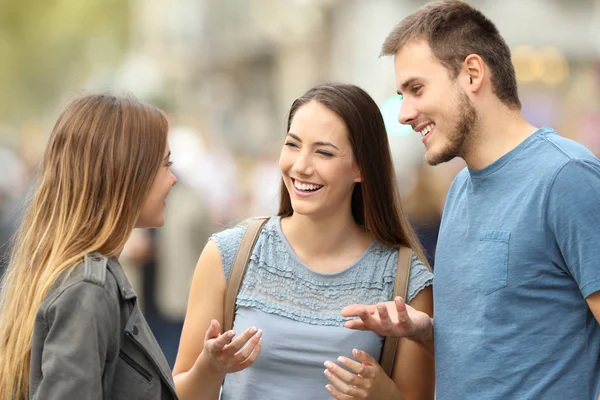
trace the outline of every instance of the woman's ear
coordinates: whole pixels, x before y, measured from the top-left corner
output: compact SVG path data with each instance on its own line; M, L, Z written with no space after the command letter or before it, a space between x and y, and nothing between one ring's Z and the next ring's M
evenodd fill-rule
M360 171L358 171L355 177L355 178L354 182L359 183L363 182L362 181L362 177Z

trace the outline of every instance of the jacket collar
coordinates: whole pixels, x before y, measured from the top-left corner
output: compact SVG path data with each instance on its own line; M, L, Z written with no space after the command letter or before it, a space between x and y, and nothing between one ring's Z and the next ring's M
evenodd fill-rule
M137 296L122 267L120 263L116 257L110 257L108 260L108 268L115 278L122 296L125 299L132 299L137 297Z

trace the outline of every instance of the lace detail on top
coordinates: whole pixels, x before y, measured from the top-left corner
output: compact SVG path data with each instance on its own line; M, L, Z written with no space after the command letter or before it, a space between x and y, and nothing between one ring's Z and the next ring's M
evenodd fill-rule
M268 313L280 315L297 321L318 325L339 326L351 318L343 318L340 312L342 308L353 303L371 304L392 299L398 258L398 251L374 241L360 258L353 264L340 272L329 274L319 273L309 268L297 258L281 231L279 217L273 217L265 225L253 250L237 299L236 306L252 307ZM234 258L248 222L242 225L214 234L210 239L216 243L220 251L226 279L228 280ZM409 302L425 287L433 283L433 274L413 254L407 300Z

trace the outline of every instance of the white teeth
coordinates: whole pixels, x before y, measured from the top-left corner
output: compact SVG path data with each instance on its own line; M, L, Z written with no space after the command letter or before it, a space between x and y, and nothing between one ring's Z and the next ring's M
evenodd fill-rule
M418 132L420 133L422 137L426 136L434 127L436 125L432 124L430 124L428 125L420 131Z
M303 183L297 182L299 181L294 180L294 185L297 189L305 191L321 189L322 185L318 185Z

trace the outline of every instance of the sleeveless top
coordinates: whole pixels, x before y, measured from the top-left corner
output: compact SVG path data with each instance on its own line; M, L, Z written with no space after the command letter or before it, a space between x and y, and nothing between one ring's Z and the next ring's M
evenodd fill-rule
M337 273L322 273L312 270L297 257L281 230L280 217L272 217L264 226L251 255L237 299L233 330L238 334L253 325L263 331L261 352L253 365L242 371L225 376L221 400L262 399L331 399L325 385L329 383L323 373L325 360L335 362L340 355L354 360L351 353L354 348L365 351L379 360L384 338L370 331L355 331L343 327L344 322L351 319L341 316L342 307L356 303L372 304L392 299L399 251L374 241L356 262ZM234 258L248 223L215 234L210 238L217 246L221 255L225 276L228 281ZM424 288L433 283L433 274L413 254L407 298L408 303Z

